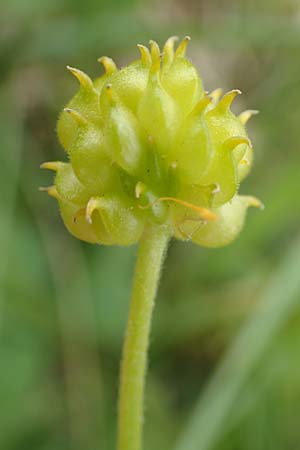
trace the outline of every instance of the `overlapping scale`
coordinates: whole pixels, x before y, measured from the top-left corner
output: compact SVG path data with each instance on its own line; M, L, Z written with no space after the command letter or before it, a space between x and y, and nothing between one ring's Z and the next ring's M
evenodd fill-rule
M253 150L245 126L250 117L258 111L248 110L237 116L230 109L231 103L240 91L234 90L222 95L220 88L208 95L203 89L202 81L196 68L185 56L189 37L184 38L175 49L176 37L170 37L161 51L156 41L150 41L150 49L143 45L139 45L140 59L119 70L113 60L105 56L98 59L104 68L104 74L93 81L82 71L68 66L68 70L79 80L79 89L61 114L57 126L58 136L69 157L69 163L51 162L41 166L56 171L55 185L45 190L59 201L63 221L71 233L80 239L90 242L108 245L130 245L138 241L146 225L150 223L158 225L166 223L174 237L184 240L189 239L200 245L214 247L226 245L236 237L242 228L248 206L261 206L254 197L237 195L240 183L250 171L253 159Z

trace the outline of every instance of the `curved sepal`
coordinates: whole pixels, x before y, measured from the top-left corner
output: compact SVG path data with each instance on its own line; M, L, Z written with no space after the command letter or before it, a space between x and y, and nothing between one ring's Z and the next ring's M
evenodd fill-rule
M74 139L69 151L69 155L72 166L78 180L87 187L90 192L105 192L113 187L116 182L117 174L117 166L113 164L113 160L110 156L108 150L101 128L93 126L90 122L85 125L79 127L76 138Z
M56 173L55 181L55 185L60 199L64 201L72 203L81 207L85 205L88 199L91 194L84 185L80 182L76 176L70 163L61 163Z
M62 199L57 200L59 203L61 216L65 226L72 235L78 239L90 243L106 244L108 245L112 242L106 232L105 228L99 223L95 224L91 224L86 221L85 212L85 208L78 208L78 206L72 203L66 201Z
M83 72L77 69L72 68L68 66L68 70L78 79L80 85L79 90L66 106L60 115L57 125L57 133L60 141L64 149L68 151L77 134L78 128L78 122L68 111L75 111L86 120L94 123L98 123L100 114L99 105L99 95L95 88L91 79Z
M236 195L231 201L214 210L214 211L218 218L214 221L201 223L197 230L197 224L195 224L194 232L192 233L191 240L195 243L205 247L222 247L227 245L237 238L243 227L247 210L250 206L261 208L262 206L261 202L254 197L248 196L240 196Z
M172 144L179 122L180 124L181 113L174 99L167 92L161 84L159 70L161 61L157 60L152 63L149 75L147 86L141 97L137 115L142 127L146 130L150 137L155 143L159 152L163 155L167 154L168 150Z
M195 105L200 99L204 93L201 79L195 66L185 58L185 49L190 39L184 39L177 49L175 56L170 63L172 54L171 51L173 42L171 42L165 51L168 50L166 54L167 60L167 64L165 63L163 67L161 82L166 91L173 97L177 104L179 106L183 116L189 113Z
M239 91L232 91L225 95L218 105L206 113L206 120L211 140L215 149L211 164L201 183L208 184L215 184L219 188L214 197L213 203L215 207L219 206L228 201L234 196L238 188L240 180L245 169L239 169L240 162L244 156L249 158L249 164L251 164L250 158L252 153L251 146L244 126L240 121L230 110L230 104Z
M176 162L178 175L183 183L187 183L198 184L203 177L209 165L214 153L214 148L211 142L205 119L205 110L211 101L211 97L203 97L195 107L193 112L184 120L180 128L172 146L170 146L167 158L169 163Z
M105 128L104 132L107 146L111 160L115 162L127 172L132 175L138 175L143 169L143 164L145 157L145 148L144 137L140 126L135 116L132 111L125 107L116 94L112 85L106 86L106 94L108 98L107 114L105 120Z
M137 207L131 204L120 196L111 196L95 197L91 197L87 204L85 216L88 223L93 224L96 219L96 221L100 219L111 241L110 244L126 246L134 244L139 240L144 228L143 216ZM97 229L97 222L95 222L95 226Z
M145 64L144 60L138 60L123 68L117 72L112 74L108 81L112 84L113 88L121 102L134 113L136 114L141 96L146 88L148 77L149 71L149 67Z

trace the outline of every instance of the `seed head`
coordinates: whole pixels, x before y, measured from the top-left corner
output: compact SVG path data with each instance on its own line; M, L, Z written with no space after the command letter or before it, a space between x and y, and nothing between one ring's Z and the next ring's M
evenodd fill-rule
M73 235L87 242L111 245L131 245L138 241L147 224L167 225L172 235L181 240L189 239L203 246L214 247L226 245L238 235L243 225L248 206L261 207L261 203L254 197L238 195L239 184L249 172L253 157L253 149L245 128L246 122L258 111L248 110L237 116L229 109L235 97L242 93L238 90L233 90L222 96L222 91L218 89L209 94L203 90L202 81L195 67L185 56L190 37L184 38L175 51L176 36L166 41L162 53L156 41L150 41L150 49L143 45L138 45L140 59L119 70L111 58L105 56L98 59L104 68L104 74L93 81L82 71L68 66L67 68L79 81L79 90L66 106L60 116L57 127L59 139L69 158L69 163L53 162L44 163L41 167L56 171L55 185L45 190L58 200L62 217L66 226Z

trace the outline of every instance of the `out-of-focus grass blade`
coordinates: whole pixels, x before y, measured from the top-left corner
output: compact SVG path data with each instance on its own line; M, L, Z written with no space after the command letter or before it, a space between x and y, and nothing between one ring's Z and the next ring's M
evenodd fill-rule
M0 142L1 154L0 159L1 171L0 192L1 190L0 199L1 204L0 211L0 250L1 254L0 265L0 327L2 323L2 310L4 298L3 285L6 272L8 256L10 249L10 244L13 237L16 200L17 192L17 184L19 176L21 153L21 145L23 128L18 111L12 111L12 104L8 100L10 96L9 90L4 87L0 91L0 105L10 105L9 110L0 109Z
M300 237L291 246L269 282L261 299L255 311L241 330L216 372L201 396L182 435L175 450L211 450L220 437L226 425L226 420L253 369L262 357L274 337L284 324L299 301L300 283L299 271L300 261Z

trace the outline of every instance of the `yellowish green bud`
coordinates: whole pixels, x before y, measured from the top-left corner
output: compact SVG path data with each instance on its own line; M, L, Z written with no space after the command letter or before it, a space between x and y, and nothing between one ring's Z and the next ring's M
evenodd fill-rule
M242 229L248 206L262 207L257 198L238 195L239 184L250 171L253 158L253 150L245 126L250 117L258 112L250 109L237 116L230 110L231 104L240 91L234 90L222 96L220 88L208 94L203 90L202 81L195 67L185 56L187 44L191 40L187 37L174 49L177 37L171 37L166 43L162 52L156 42L150 40L150 49L139 44L140 58L119 71L111 58L103 57L98 60L104 67L105 73L94 81L79 69L67 68L79 80L79 90L60 115L57 128L59 138L69 157L69 163L54 162L46 163L41 167L56 171L55 185L45 190L59 202L62 217L67 228L74 236L88 242L110 245L131 245L138 241L145 227L150 224L167 224L172 235L181 240L191 239L195 243L209 247L223 246L233 241Z

